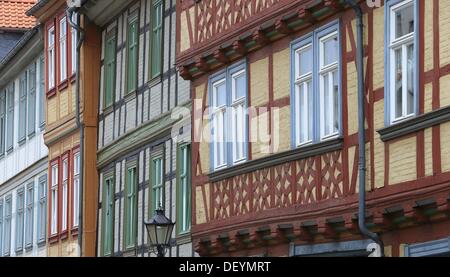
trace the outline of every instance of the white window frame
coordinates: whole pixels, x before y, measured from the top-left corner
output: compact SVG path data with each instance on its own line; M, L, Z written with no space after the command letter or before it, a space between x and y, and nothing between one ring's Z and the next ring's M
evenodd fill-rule
M10 256L11 252L12 226L12 195L10 194L6 196L4 204L4 209L5 211L4 220L3 249L3 256Z
M402 78L402 114L400 117L396 117L396 84L395 79L396 57L395 52L400 49L402 50L402 76L408 76L408 70L407 51L409 46L413 46L413 79L411 82L414 82L415 76L415 71L417 70L415 53L416 49L415 36L417 31L414 25L414 31L399 38L395 39L395 29L396 21L395 12L402 9L412 6L414 15L414 19L416 22L415 13L415 6L414 0L404 0L389 7L389 11L390 23L388 27L389 31L389 55L389 65L390 74L389 78L390 116L390 124L395 124L403 121L415 116L416 114L416 102L415 100L417 92L416 85L413 83L413 109L412 113L407 113L408 105L407 97L408 79L406 78Z
M210 123L212 140L210 146L211 170L216 171L245 162L248 158L248 132L247 87L248 83L246 61L241 61L210 77L209 83L210 103ZM237 98L236 83L236 79L243 76L245 79L245 91L242 97ZM218 87L224 85L225 87L225 103L218 106ZM237 113L236 111L238 107L242 107L243 111L240 117L236 117ZM239 157L237 152L238 148L238 144L242 144L242 155ZM243 131L240 133L235 131L237 125L242 127L237 129ZM243 142L239 142L239 137L243 138ZM217 159L220 152L222 159Z
M182 161L180 171L180 183L181 191L180 198L181 196L182 213L180 219L180 233L185 233L189 231L191 226L190 218L188 217L190 200L189 187L188 187L190 183L188 179L189 177L189 169L190 165L188 164L189 160L189 149L190 149L188 145L184 145L180 147L181 157Z
M80 182L80 153L78 152L74 154L73 169L73 222L73 227L78 227L79 223L79 204Z
M59 183L58 176L59 178L58 170L59 172L58 164L54 164L51 168L51 172L52 176L51 181L51 214L50 235L54 235L58 233L58 181Z
M227 164L226 136L227 116L227 110L226 103L220 106L217 105L218 99L218 87L225 85L225 93L226 91L226 78L217 81L212 84L213 92L213 116L212 114L213 121L212 126L213 124L214 134L213 142L214 148L214 165L215 169L225 168ZM222 158L219 162L218 158L220 153L220 157ZM219 144L222 143L222 145Z
M48 66L48 89L50 90L54 88L55 88L55 69L56 65L55 56L55 26L53 26L48 29L48 42L47 40L48 46L47 60Z
M60 75L60 82L66 81L67 77L67 20L66 16L65 16L60 19L58 23L59 25L59 59L60 67L59 65Z
M77 31L75 28L71 27L71 70L72 75L76 73L76 69L77 53ZM72 15L72 23L73 21L76 25L78 22L78 15L75 11Z
M68 197L69 175L69 161L68 157L62 160L62 204L61 211L62 215L61 220L61 230L62 232L67 231L68 225Z
M27 185L26 194L26 204L25 237L25 247L28 248L32 247L33 242L34 212L34 181Z
M336 37L339 44L339 34L337 30L331 33L326 35L319 38L319 65L320 63L319 72L319 80L320 102L319 100L320 108L320 137L322 141L325 140L335 138L339 136L339 129L328 134L327 135L326 130L325 117L329 116L328 121L333 125L328 127L334 129L333 122L340 119L334 118L335 110L334 111L333 87L334 73L336 73L339 83L339 53L338 53L336 62L326 65L324 63L324 59L325 51L324 46L325 42ZM328 102L328 106L325 107L325 85L328 85L329 96L333 98ZM328 84L324 84L324 80L326 75L328 75ZM339 111L339 100L337 104L337 108ZM337 116L339 117L339 112L337 112ZM338 89L338 95L339 93L339 87Z

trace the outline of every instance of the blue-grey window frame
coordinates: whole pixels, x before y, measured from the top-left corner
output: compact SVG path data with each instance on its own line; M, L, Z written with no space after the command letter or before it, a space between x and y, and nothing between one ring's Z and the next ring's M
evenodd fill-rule
M24 238L25 245L25 249L29 249L32 248L33 244L34 221L34 198L35 193L34 184L34 180L27 184L25 196L25 206L24 204L25 210L25 240ZM29 219L28 202L29 204L29 192L31 189L31 194L32 198L31 203L31 216ZM29 233L28 234L29 228L31 228L31 232ZM31 223L27 220L30 219ZM29 236L27 235L30 234Z
M25 187L23 186L17 190L16 197L16 207L15 236L16 234L15 241L15 252L19 252L23 251L24 242L24 238L25 212L26 208L25 207ZM22 220L20 228L18 228L19 218L19 194L22 194L22 205L23 209L22 214Z
M343 63L342 46L343 41L341 37L342 35L340 31L340 20L335 20L316 29L310 33L291 42L290 48L291 55L290 78L291 82L290 87L291 93L290 91L291 127L291 149L298 149L296 133L297 124L296 120L295 101L295 52L300 48L310 43L311 43L313 51L312 87L313 103L313 127L312 144L316 144L322 142L320 132L321 123L320 122L320 79L319 73L320 63L320 38L337 31L338 41L338 87L338 113L339 133L338 137L342 137L343 133L342 126L342 67ZM328 138L322 141L330 140Z
M399 121L391 124L391 117L390 84L390 63L391 65L390 56L390 51L389 47L390 43L390 23L391 25L390 11L391 7L406 0L386 0L384 9L385 19L385 37L384 44L385 64L384 81L385 79L384 92L385 118L384 122L386 127L397 124L400 122L404 121L403 119ZM412 0L414 7L414 68L415 70L414 75L415 79L414 86L414 110L415 114L413 117L404 119L407 120L413 118L419 115L419 96L420 92L419 81L419 60L420 56L419 47L419 30L420 32L419 23L420 18L419 15L419 4L417 0Z
M4 256L3 255L3 211L4 209L3 200L4 199L0 198L0 257Z
M4 223L5 225L6 217L6 209L7 205L10 205L9 210L10 213L9 218L9 231L5 226L4 231L3 238L5 238L6 233L10 234L9 235L9 239L8 240L4 239L4 241L8 243L7 244L5 243L2 245L3 249L3 253L2 251L3 256L10 256L11 252L11 242L12 222L12 194L10 194L5 197L4 208L5 212L4 213ZM8 249L5 249L5 246L8 245Z
M450 252L450 237L446 238L422 243L418 243L409 245L408 244L404 246L404 257L424 257L433 255L437 255L445 253Z
M208 80L208 94L209 116L208 114L211 140L210 138L210 168L211 172L218 171L234 165L233 160L233 145L232 138L230 138L230 131L226 133L225 146L226 144L225 158L226 166L216 169L215 165L213 133L212 132L212 117L213 97L212 84L220 80L225 79L226 89L226 116L227 114L226 126L227 130L231 130L232 130L230 114L232 103L232 75L242 70L245 70L245 81L246 85L245 98L245 131L244 154L245 160L238 162L240 163L248 161L248 134L249 130L248 107L248 83L249 85L247 60L245 59L239 61L220 71L210 76Z
M39 199L38 212L37 233L37 240L38 244L45 243L46 239L47 230L45 229L42 235L40 232L41 228L41 224L45 224L43 225L46 226L47 214L47 173L39 178L38 191L38 201ZM44 197L44 214L41 213L40 204L41 195L45 196ZM43 187L41 186L43 183Z

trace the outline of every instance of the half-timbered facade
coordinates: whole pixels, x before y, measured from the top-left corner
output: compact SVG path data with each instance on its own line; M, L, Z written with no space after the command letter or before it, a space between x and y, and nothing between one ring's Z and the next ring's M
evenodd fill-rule
M343 1L283 0L177 0L177 65L183 78L191 81L193 102L192 135L192 236L195 249L201 256L301 256L324 255L368 255L367 246L371 241L361 235L358 225L359 142L358 135L358 85L356 55L359 49L355 11ZM380 236L387 256L449 255L450 147L449 97L450 81L450 7L441 1L387 0L379 7L373 6L374 1L356 1L363 11L365 149L366 227Z
M47 252L48 256L94 256L96 239L96 208L98 188L97 178L97 171L95 167L96 158L98 89L100 72L97 66L100 62L100 35L96 26L80 13L67 13L66 0L53 1L41 0L26 13L36 17L43 26L42 31L44 41L46 122L44 138L49 150L47 169L48 173L48 180L47 201L48 205ZM73 24L80 26L82 31L77 32ZM80 67L78 72L76 65L79 57ZM78 43L82 38L81 49L77 48ZM81 133L83 135L82 148L80 143ZM77 94L77 79L79 87L79 98ZM76 120L78 110L80 121ZM81 154L80 149L85 149Z
M38 32L40 26L36 26L25 34L0 63L0 257L13 256L46 256L46 220L47 212L46 208L47 182L47 160L48 150L44 143L45 111L44 99L45 95L43 83L44 62L43 55L43 43Z
M143 221L149 220L160 205L165 211L166 216L177 223L173 236L173 246L167 251L166 256L193 256L193 251L191 245L190 224L190 121L182 118L190 115L189 83L181 78L175 68L175 0L143 0L139 1L88 1L85 6L87 14L101 30L101 42L100 88L97 93L99 98L98 113L98 138L97 165L99 177L97 256L149 256L149 238Z

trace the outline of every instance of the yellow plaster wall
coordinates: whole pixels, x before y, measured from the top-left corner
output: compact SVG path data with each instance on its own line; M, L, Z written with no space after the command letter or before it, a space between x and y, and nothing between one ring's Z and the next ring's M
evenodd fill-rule
M69 113L69 89L66 89L62 91L61 90L59 99L60 113L60 117L64 117L68 115Z
M257 116L256 115L252 117L250 123L251 127L250 135L252 146L252 159L257 159L268 155L270 151L270 146L269 127L268 122L269 124L269 113L267 112L261 113Z
M260 106L264 104L267 104L269 100L268 95L269 86L268 69L268 58L265 58L250 64L251 80L250 79L251 95L251 105L255 107Z
M424 1L425 10L424 13L425 18L424 27L425 28L424 33L424 60L425 72L426 72L433 69L433 50L434 52L433 43L434 36L433 27L433 1Z
M441 107L445 107L450 105L450 75L446 75L440 79L440 105ZM449 53L448 53L447 54L449 57L450 55ZM449 28L450 30L450 26L449 24ZM450 39L449 42L450 44Z
M290 150L290 134L291 130L290 111L290 107L286 106L278 110L278 115L274 115L273 135L274 147L274 152L281 152ZM279 120L276 119L279 118ZM277 127L278 124L278 129Z
M425 176L429 176L433 175L433 167L432 148L432 128L427 128L429 129L425 129L424 136L425 157Z
M450 4L446 1L439 1L439 28L440 58L440 67L444 66L450 63L450 28L447 26L450 26ZM424 1L427 2L434 2L432 1Z
M188 10L181 12L180 21L180 51L182 52L190 48L189 34L188 27L187 16ZM192 20L195 20L195 17L191 16L193 15L191 13L190 20L191 18L191 23L193 22ZM193 8L189 9L193 11Z
M412 137L410 138L404 139L393 143L389 145L389 184L392 185L399 183L416 179L417 175L416 170L416 137Z
M200 124L201 130L201 139L199 147L200 154L199 156L203 174L209 173L210 169L210 153L209 149L210 133L210 128L207 116L209 115L205 114L202 120L196 120L194 124ZM205 91L208 84L204 83L195 87L195 93L196 105L202 103ZM198 126L194 126L194 130L196 130Z
M205 192L207 204L206 202L205 204L203 200L202 190L201 186L197 186L195 190L196 208L196 224L201 224L206 223L207 219L206 216L206 212L210 210L208 208L210 205L210 196L209 198L210 192L210 184L207 184L203 187L205 187Z
M289 47L273 54L273 82L274 98L275 100L286 97L290 96L290 49Z
M384 177L385 171L384 173L385 159L385 145L383 141L381 141L379 133L376 131L384 127L384 101L379 101L374 103L374 128L373 132L374 136L374 159L375 181L375 187L380 188L384 186Z
M347 90L348 112L348 134L350 135L354 134L358 132L358 105L357 82L357 76L356 67L354 62L347 63Z
M433 94L432 83L429 83L425 85L424 96L424 113L427 113L432 111L432 96Z
M57 95L52 97L47 100L47 123L50 124L51 124L57 121L58 116L57 113L57 100L58 96Z
M385 61L384 56L384 51L377 51L377 49L384 49L384 28L385 24L384 17L384 8L377 8L379 9L374 9L373 14L373 29L374 33L373 40L373 86L374 90L384 87L384 65Z
M441 134L441 138L440 136L441 142L441 158L442 164L441 164L443 172L450 171L450 122L446 122L448 123L441 124L440 128Z

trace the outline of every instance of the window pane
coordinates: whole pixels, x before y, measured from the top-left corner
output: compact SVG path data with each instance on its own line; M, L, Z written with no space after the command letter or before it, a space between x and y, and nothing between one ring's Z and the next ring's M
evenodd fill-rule
M333 90L333 124L334 130L333 128L333 133L335 133L339 131L339 87L338 83L339 81L338 77L338 73L339 72L335 71L332 74L333 78L333 82L332 86Z
M403 104L403 102L402 75L403 72L402 67L402 52L401 48L396 50L395 51L395 70L394 74L395 82L395 114L396 118L401 118L403 114L402 110Z
M216 107L225 106L226 104L226 87L225 80L223 80L215 84L214 85L214 101L213 105Z
M330 75L326 74L323 77L323 95L324 99L323 100L324 104L322 112L323 113L324 121L324 127L323 125L324 131L324 136L328 135L331 133L331 129L330 112L329 108L331 105L331 100L329 88L329 76Z
M246 91L246 82L245 73L240 73L240 74L234 77L233 80L233 91L234 89L233 97L234 99L233 100L239 99L243 97L245 97Z
M407 48L407 102L407 111L408 115L414 113L414 45L409 45Z
M395 14L395 37L396 39L404 36L413 32L414 32L414 10L413 5L408 5L408 6L396 11Z
M36 105L36 65L37 64L33 63L29 71L28 87L28 135L32 135L35 131Z
M334 63L338 61L338 39L337 35L333 36L334 37L329 38L323 42L323 52L324 50L323 56L324 66Z
M41 127L45 122L45 91L44 93L45 87L45 82L44 75L45 77L44 70L44 57L41 57L39 61L39 77L40 75L39 84L39 123Z
M297 114L298 114L298 118L299 126L295 127L300 129L300 139L299 143L304 143L310 141L312 138L312 129L313 125L312 122L313 108L312 85L312 81L308 81L304 83L301 83L298 87L299 93L297 97L299 102L299 106Z
M299 72L300 72L299 76L301 76L309 73L312 72L313 66L313 53L312 48L313 47L309 46L308 47L301 50L298 55L299 55L298 60L299 58Z

